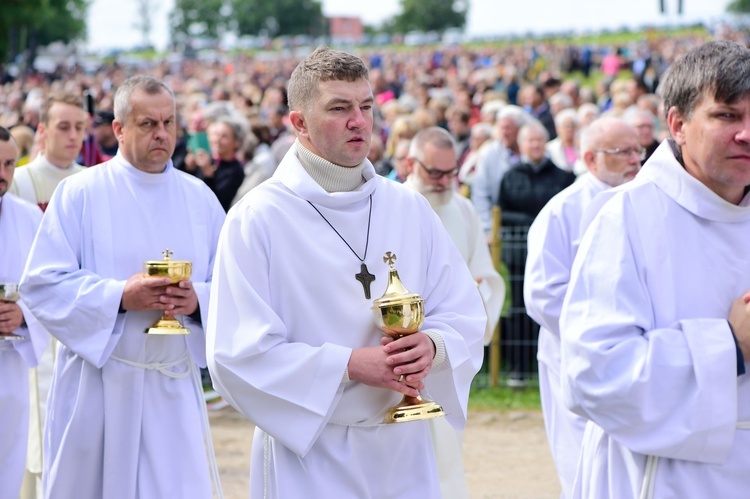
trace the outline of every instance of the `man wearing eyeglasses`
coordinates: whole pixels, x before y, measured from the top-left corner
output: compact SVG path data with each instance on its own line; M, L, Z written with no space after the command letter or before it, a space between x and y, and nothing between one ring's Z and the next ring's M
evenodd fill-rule
M560 376L561 363L559 319L573 262L582 234L580 227L583 213L598 193L632 180L640 168L641 149L634 129L619 118L605 117L596 120L586 127L581 137L580 155L588 170L575 183L558 194L543 208L529 229L528 238L528 251L524 281L525 312L540 325L537 357L539 373L539 382L544 421L551 452L561 485L563 498L568 498L574 483L586 419L566 409L562 396Z
M456 142L448 132L439 127L429 127L418 132L412 140L406 162L409 173L404 184L420 192L429 202L458 248L479 288L488 317L484 340L485 345L489 343L498 320L505 295L505 284L493 265L479 217L470 201L462 196L456 194L456 177L458 173ZM430 420L440 479L442 496L456 498L468 497L461 454L461 432L455 430L442 418Z

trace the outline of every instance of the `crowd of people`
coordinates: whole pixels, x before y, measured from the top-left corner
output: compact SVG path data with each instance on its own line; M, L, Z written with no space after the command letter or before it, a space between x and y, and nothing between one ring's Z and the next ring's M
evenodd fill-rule
M540 43L478 48L419 49L409 52L362 51L356 55L321 47L303 58L235 56L217 63L163 62L140 68L113 65L89 75L74 67L5 83L0 98L0 227L3 243L0 279L20 286L20 301L5 291L0 305L0 370L18 382L0 391L7 406L0 444L0 497L207 497L222 496L202 391L200 369L208 369L217 393L255 424L250 497L468 497L460 456L469 390L505 305L526 311L529 326L506 334L533 341L533 353L506 357L513 384L529 374L538 336L538 373L546 428L564 497L694 497L695 486L727 498L741 488L749 462L741 455L744 361L750 353L750 294L741 253L750 172L748 132L750 52L737 43L668 36L640 41L628 47L592 49ZM391 340L373 326L371 306L389 282L385 254L395 254L401 280L424 299L425 321L419 332ZM447 417L405 424L382 425L383 413L403 396L418 397L423 390L444 407ZM528 229L528 257L504 251L502 269L489 256L499 206L502 227ZM143 275L143 263L170 254L192 263L192 276L179 282ZM143 334L161 315L180 318L190 335ZM580 85L577 75L602 75L597 89ZM722 37L738 40L742 34L727 30ZM503 268L522 280L501 278ZM601 449L618 447L615 458Z

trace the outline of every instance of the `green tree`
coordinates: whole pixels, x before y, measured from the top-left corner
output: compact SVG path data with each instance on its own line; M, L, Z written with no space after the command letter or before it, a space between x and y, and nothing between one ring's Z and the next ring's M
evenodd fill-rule
M134 23L134 27L140 31L142 35L142 45L145 47L151 46L151 35L153 26L152 21L154 16L158 10L158 6L155 0L137 0L137 10L138 20Z
M83 37L86 32L86 15L90 0L4 0L0 13L0 62L15 58L18 53L26 53L26 64L31 66L36 55L37 47L57 41L66 43Z
M217 39L220 33L228 27L229 12L229 5L223 0L176 0L170 21L172 40L187 39L197 36L212 39Z
M245 0L231 0L232 8L238 35L255 35L264 34L271 37L282 35L305 35L318 36L324 34L325 26L325 19L323 15L321 2L317 0L256 0L252 2Z
M442 32L449 28L461 28L465 27L468 10L468 3L464 0L401 0L401 13L394 18L392 27L396 32L405 33L409 31L416 30L425 32L432 31Z
M727 5L726 9L728 12L742 14L746 13L750 13L750 0L734 0Z

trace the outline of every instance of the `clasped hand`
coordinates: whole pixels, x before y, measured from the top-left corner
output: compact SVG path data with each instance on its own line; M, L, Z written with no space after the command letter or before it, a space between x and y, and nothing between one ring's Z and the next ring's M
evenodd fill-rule
M198 300L192 282L187 279L176 284L171 284L170 278L148 277L140 273L129 278L126 283L122 299L122 308L129 311L152 310L161 310L168 316L183 315L188 315L196 311L198 307Z
M23 324L24 320L21 308L15 303L0 300L0 333L5 334L11 334Z
M348 366L348 373L351 380L361 382L370 386L390 389L412 397L417 397L420 390L424 389L423 379L429 374L435 353L433 341L421 331L395 340L385 337L381 339L382 346L366 347L353 350Z

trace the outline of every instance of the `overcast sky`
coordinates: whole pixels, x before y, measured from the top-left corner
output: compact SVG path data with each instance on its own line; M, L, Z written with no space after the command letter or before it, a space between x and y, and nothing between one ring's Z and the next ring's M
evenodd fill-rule
M723 14L730 0L684 0L684 13L681 20L676 14L677 0L666 0L668 15L660 15L657 0L471 0L466 32L473 35L558 31L570 29L579 30L637 26L649 23L672 23L690 21L713 21ZM114 48L129 48L142 42L141 35L136 27L138 20L136 0L92 0L89 12L87 47L92 50L104 50ZM397 13L400 5L400 0L322 0L323 10L326 16L345 15L360 16L366 24L376 25ZM174 0L153 1L157 5L153 23L151 42L159 48L165 47L168 41L168 16L174 7Z

